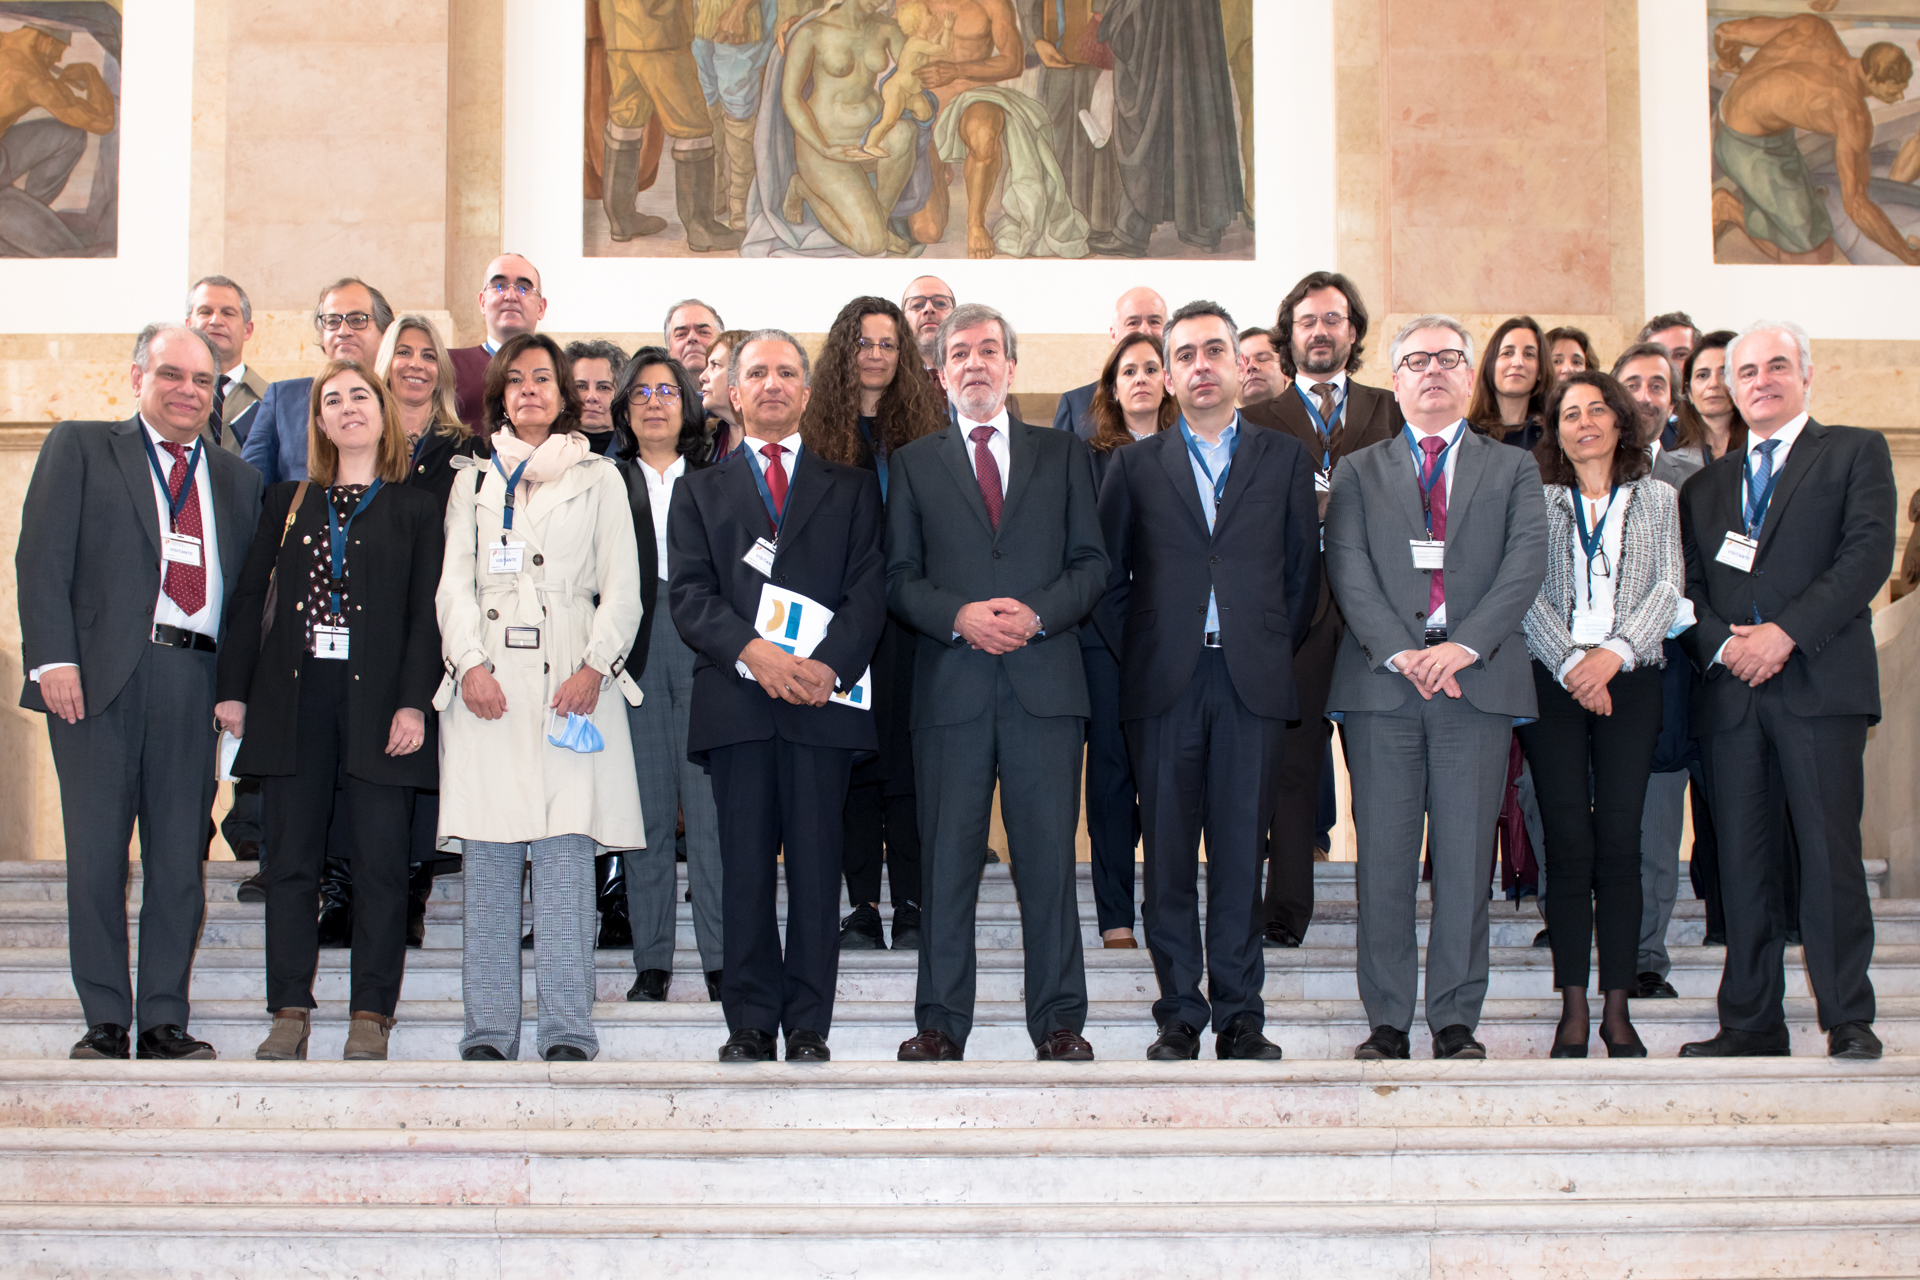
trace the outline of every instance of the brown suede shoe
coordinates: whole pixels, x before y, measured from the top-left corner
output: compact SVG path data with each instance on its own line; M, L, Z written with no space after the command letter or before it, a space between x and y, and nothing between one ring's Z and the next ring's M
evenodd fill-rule
M275 1014L269 1034L256 1050L255 1059L270 1061L306 1060L310 1033L310 1010L303 1008L283 1008Z
M383 1061L388 1059L388 1045L395 1018L364 1011L358 1011L353 1014L342 1060L353 1061Z

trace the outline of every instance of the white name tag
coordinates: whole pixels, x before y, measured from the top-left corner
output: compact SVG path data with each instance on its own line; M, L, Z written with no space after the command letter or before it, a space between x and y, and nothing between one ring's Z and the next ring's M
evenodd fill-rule
M341 660L348 659L350 635L348 628L323 625L316 625L313 630L314 640L314 656L318 658Z
M163 535L163 557L166 562L198 567L202 564L202 543L200 539L193 536L173 533Z
M1324 471L1316 471L1314 482L1316 491L1322 493L1330 493L1330 472Z
M525 543L510 543L502 545L494 545L489 548L489 572L496 574L510 574L522 572L524 565Z
M1717 561L1743 572L1751 572L1756 557L1758 542L1739 533L1730 531L1726 535L1722 546L1716 557Z
M765 538L759 538L753 547L743 557L744 562L764 576L771 577L776 553L776 545Z
M1572 640L1576 645L1591 646L1598 645L1608 639L1612 620L1594 615L1584 615L1575 618L1572 629Z
M1413 566L1419 570L1444 570L1445 541L1428 541L1415 539L1410 541Z

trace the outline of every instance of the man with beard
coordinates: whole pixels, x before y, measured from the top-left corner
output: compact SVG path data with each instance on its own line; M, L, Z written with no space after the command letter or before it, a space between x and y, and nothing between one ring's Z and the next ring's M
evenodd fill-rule
M1279 355L1279 372L1292 380L1292 387L1244 411L1245 421L1289 433L1304 445L1315 465L1319 516L1324 521L1333 470L1352 452L1397 435L1405 421L1392 392L1350 381L1360 367L1370 318L1355 285L1341 273L1318 271L1301 279L1281 302L1271 340ZM1331 727L1324 717L1336 656L1347 627L1323 566L1310 629L1292 659L1301 717L1285 731L1275 785L1275 802L1267 840L1268 868L1263 905L1266 945L1299 947L1313 914L1318 802Z
M1110 340L1117 345L1123 337L1136 332L1147 332L1158 338L1163 335L1168 308L1162 296L1149 287L1139 286L1124 292L1116 302L1109 329ZM1083 441L1092 439L1096 428L1091 416L1092 401L1098 386L1097 381L1068 391L1058 402L1053 425L1056 429L1072 429Z

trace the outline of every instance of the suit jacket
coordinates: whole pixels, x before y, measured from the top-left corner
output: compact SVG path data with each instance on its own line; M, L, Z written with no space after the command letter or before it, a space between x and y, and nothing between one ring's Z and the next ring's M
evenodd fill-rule
M452 464L455 457L484 455L477 437L455 438L430 429L422 439L405 482L408 487L422 490L436 496L443 512L456 475Z
M992 703L997 672L1002 665L1023 708L1032 716L1089 716L1089 707L1077 633L1104 591L1109 568L1085 446L1077 437L1008 418L1009 472L998 531L990 523L970 456L971 444L954 425L905 445L890 458L888 510L888 604L896 616L919 633L913 692L913 728L962 723L981 715ZM953 635L953 622L962 605L1000 597L1016 598L1039 615L1043 632L1019 650L998 657L978 650Z
M448 353L455 373L456 391L456 413L460 420L472 430L484 436L492 434L483 430L484 404L483 396L485 373L492 357L483 345L464 348L450 349Z
M637 680L645 669L649 653L654 612L658 602L660 577L657 540L655 536L650 494L645 476L638 469L644 465L637 456L630 459L615 459L626 485L632 512L641 573L642 620L626 663L627 670ZM686 457L686 469L675 488L676 493L686 478L709 464L696 454Z
M1652 478L1663 481L1670 485L1677 493L1691 476L1701 470L1704 464L1698 449L1672 450L1663 446L1652 464L1650 474Z
M1057 402L1053 425L1055 429L1070 430L1084 442L1092 439L1096 429L1091 417L1091 405L1098 386L1096 382L1067 391Z
M1737 623L1750 622L1757 606L1761 619L1781 626L1797 645L1782 671L1770 680L1795 716L1865 715L1877 721L1880 713L1878 674L1870 604L1892 567L1897 496L1887 440L1878 431L1824 425L1810 418L1792 447L1769 505L1751 574L1716 560L1728 531L1745 532L1741 495L1745 455L1739 452L1718 459L1696 474L1681 491L1681 530L1687 568L1687 595L1694 603L1697 621L1679 640L1703 678L1692 697L1693 730L1701 735L1735 727L1744 718L1754 691L1712 660Z
M242 379L228 394L222 404L222 432L219 444L228 451L237 455L241 453L245 439L255 415L251 412L263 399L269 388L267 381L254 366L247 366ZM210 425L200 433L210 447L214 442Z
M56 661L78 664L88 713L96 716L115 700L152 640L153 616L162 581L159 511L138 415L122 422L65 422L52 429L39 454L24 502L16 558L16 580L23 641L23 673ZM236 584L257 524L262 486L259 474L221 448L202 451L212 485L214 521L224 585L222 631L232 612ZM20 705L45 712L37 683L25 680Z
M426 490L388 483L352 522L345 559L350 587L347 604L350 614L345 772L375 784L427 788L437 787L439 755L432 699L443 674L434 599L442 568L444 503ZM220 652L216 699L247 703L246 735L233 767L237 777L290 776L296 772L300 692L298 672L306 655L304 602L315 545L328 545L327 494L316 486L310 488L283 541L281 535L297 484L289 482L271 488L236 590L227 641ZM414 708L425 716L428 734L421 749L397 758L385 753L393 717L399 708ZM263 610L269 579L277 565L280 578L274 620L262 643Z
M1333 458L1334 466L1360 449L1398 435L1404 425L1404 417L1397 400L1390 391L1357 383L1349 377L1344 419L1345 428ZM1324 456L1318 433L1298 394L1291 385L1272 399L1242 410L1242 420L1291 435L1306 449L1310 462L1317 468ZM1317 625L1330 612L1339 617L1323 556L1317 597L1311 620ZM1324 521L1328 496L1322 494L1317 498L1320 517Z
M771 579L743 561L758 539L770 536L770 521L751 469L756 465L743 451L712 467L688 472L675 486L669 517L670 608L681 638L696 651L688 756L699 763L712 748L779 736L788 742L869 752L876 748L876 732L871 712L831 703L821 707L796 706L769 695L734 667L740 652L759 635L753 620L767 581L811 598L834 612L825 636L811 656L833 670L841 690L853 686L866 671L878 643L886 611L881 504L876 476L862 468L829 463L804 448L796 461Z
M1313 463L1300 443L1289 436L1243 422L1213 530L1209 533L1189 452L1177 427L1116 450L1098 504L1111 563L1106 606L1122 619L1120 717L1123 721L1162 715L1185 694L1200 659L1209 591L1216 599L1224 657L1237 694L1255 715L1282 720L1300 719L1291 654L1306 637L1318 591L1320 563Z
M1479 659L1456 675L1465 699L1480 711L1521 718L1537 715L1536 697L1522 623L1545 578L1548 530L1538 465L1532 456L1466 428L1460 434L1449 496L1444 566L1449 637L1477 653ZM1432 576L1414 567L1409 542L1428 536L1410 451L1402 435L1367 447L1334 471L1325 531L1327 565L1348 629L1336 661L1328 706L1331 712L1394 710L1418 694L1409 681L1386 665L1398 652L1421 649Z
M268 485L306 478L310 399L313 379L306 377L282 380L271 384L256 409L241 451L242 458L256 469Z
M1122 625L1120 617L1111 607L1109 595L1104 595L1080 630L1082 649L1103 648L1116 655L1120 652ZM1109 451L1100 451L1089 447L1086 451L1093 478L1096 501L1103 489L1106 477L1112 469L1113 459L1124 445ZM1110 562L1114 555L1114 548L1109 543L1107 550ZM1056 419L1055 430L1064 429Z

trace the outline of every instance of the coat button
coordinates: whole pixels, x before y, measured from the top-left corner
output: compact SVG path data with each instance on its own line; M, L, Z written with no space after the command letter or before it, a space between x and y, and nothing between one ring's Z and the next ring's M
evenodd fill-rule
M489 620L497 620L499 615L497 609L489 609L486 615Z
M544 557L540 554L535 554L532 558L532 563L536 566L542 566L544 563Z
M550 673L550 664L543 663L543 673Z
M1416 620L1424 620L1427 616L1424 611L1416 611L1414 615Z
M356 673L353 677L353 680L357 682L360 680L360 676Z
M1220 562L1218 556L1211 556L1209 562L1216 565Z
M423 464L416 468L418 474L424 474L425 468Z
M303 538L303 544L307 544L310 545L312 541L311 535L305 535Z
M304 608L304 601L296 601L295 607L297 611Z
M996 549L992 553L992 557L996 559L1002 558L1002 552Z

